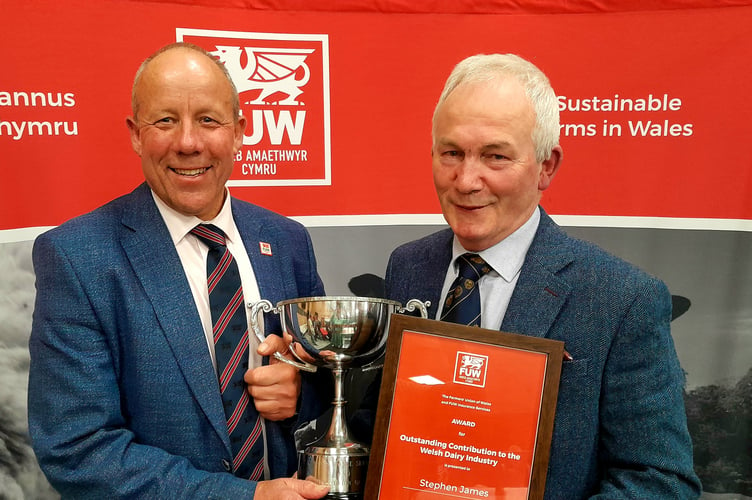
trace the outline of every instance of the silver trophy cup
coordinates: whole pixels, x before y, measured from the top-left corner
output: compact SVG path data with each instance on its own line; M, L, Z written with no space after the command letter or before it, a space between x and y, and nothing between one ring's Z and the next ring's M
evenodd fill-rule
M293 337L291 351L299 362L292 361L275 352L275 358L312 373L319 367L330 368L334 377L334 395L332 419L328 430L322 437L299 452L298 478L312 478L316 481L330 486L328 499L362 499L370 449L352 438L348 429L345 416L344 381L347 370L353 367L362 367L380 358L385 349L389 320L392 313L419 310L423 318L427 317L427 304L416 299L410 300L403 308L399 302L376 298L331 296L293 299L279 302L275 307L265 299L253 304L250 315L252 331L262 342L264 338L258 326L258 312L281 314L282 330Z

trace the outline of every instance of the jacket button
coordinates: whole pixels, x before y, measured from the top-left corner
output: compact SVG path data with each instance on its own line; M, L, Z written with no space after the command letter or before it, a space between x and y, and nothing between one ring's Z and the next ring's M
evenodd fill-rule
M231 469L231 464L228 460L224 459L222 459L222 465L224 469L228 472L231 472L232 468Z

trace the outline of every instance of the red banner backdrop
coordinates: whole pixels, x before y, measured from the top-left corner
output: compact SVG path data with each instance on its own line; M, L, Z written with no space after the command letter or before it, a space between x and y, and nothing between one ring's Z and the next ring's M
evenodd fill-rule
M677 300L673 335L688 378L686 405L697 470L707 491L751 498L749 424L750 379L752 299L749 258L752 233L752 159L746 122L751 111L749 56L752 52L752 0L205 0L35 0L27 2L0 0L0 154L3 176L0 182L0 308L0 369L5 368L0 389L19 392L2 395L1 420L23 429L26 411L25 372L34 291L30 241L45 228L91 210L132 189L144 179L126 131L132 79L141 61L158 47L181 39L198 43L221 57L234 77L248 125L231 183L233 195L300 219L311 227L321 274L330 293L345 294L354 275L383 272L388 254L397 244L420 236L442 220L430 176L430 117L445 79L456 62L475 53L512 52L532 60L549 76L561 100L563 166L542 204L563 225L717 230L713 231L639 231L574 227L567 230L601 245L664 279ZM31 471L32 453L26 442L11 446L29 459L11 470ZM14 492L15 479L0 470L0 491L6 482ZM26 497L49 498L37 489Z
M241 95L249 122L246 143L236 165L234 194L287 215L439 214L430 175L430 119L444 80L456 61L474 53L513 52L532 60L547 73L561 98L564 165L543 203L551 214L740 219L752 219L752 154L745 120L752 110L748 87L752 71L745 62L752 49L752 6L575 14L448 14L254 10L181 4L104 0L99 2L38 0L34 2L6 2L1 19L4 66L0 80L0 142L5 176L0 184L0 229L56 225L132 189L142 178L138 159L131 150L124 119L130 112L130 88L134 72L143 58L159 46L182 38L199 43L234 62L239 81L247 84Z

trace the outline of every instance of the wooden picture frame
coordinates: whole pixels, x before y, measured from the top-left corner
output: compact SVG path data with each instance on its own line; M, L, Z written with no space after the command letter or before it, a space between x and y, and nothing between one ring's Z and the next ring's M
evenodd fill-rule
M561 341L465 326L394 313L391 319L365 492L365 499L426 498L426 492L437 493L436 498L495 498L535 500L543 497L564 347Z

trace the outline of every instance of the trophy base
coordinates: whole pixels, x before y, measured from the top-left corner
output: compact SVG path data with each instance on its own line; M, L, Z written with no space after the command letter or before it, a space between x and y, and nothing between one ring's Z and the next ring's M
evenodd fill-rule
M362 500L366 474L368 469L369 449L356 443L351 443L349 448L332 448L312 446L298 453L299 463L298 478L313 478L316 482L329 485L331 491L323 498L333 500Z

